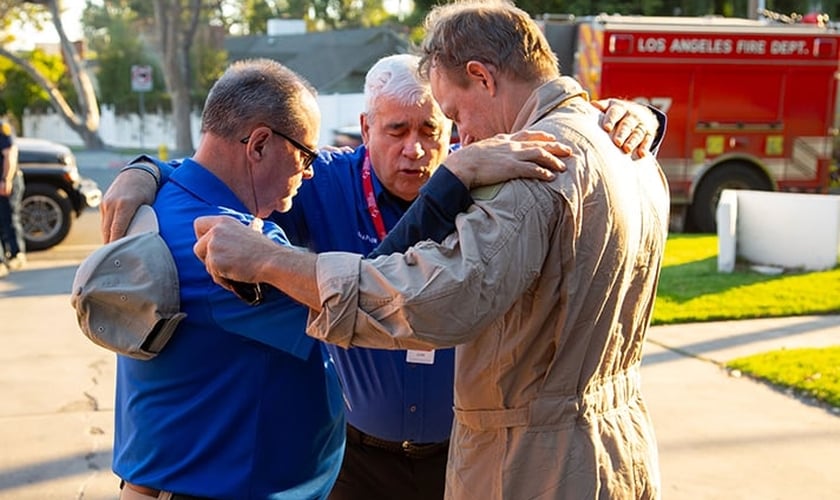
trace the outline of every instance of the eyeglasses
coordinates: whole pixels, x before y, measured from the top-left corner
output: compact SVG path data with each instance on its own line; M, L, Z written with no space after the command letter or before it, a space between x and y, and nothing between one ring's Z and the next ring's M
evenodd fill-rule
M304 145L285 134L275 130L269 127L272 133L281 137L288 141L292 145L301 152L303 153L304 157L303 162L304 170L308 169L318 157L319 152ZM250 135L240 140L241 144L247 144L250 138Z

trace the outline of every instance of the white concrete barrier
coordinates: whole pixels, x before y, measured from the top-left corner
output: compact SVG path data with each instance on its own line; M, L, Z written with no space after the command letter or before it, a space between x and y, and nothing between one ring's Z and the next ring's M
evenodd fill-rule
M718 238L718 272L723 272L730 273L734 271L737 258L736 230L737 226L738 199L736 190L724 190L720 197L716 211L716 219Z
M723 190L717 213L719 245L718 268L720 272L730 272L734 269L735 257L754 264L810 271L827 270L837 265L840 254L840 195L787 193L741 190Z

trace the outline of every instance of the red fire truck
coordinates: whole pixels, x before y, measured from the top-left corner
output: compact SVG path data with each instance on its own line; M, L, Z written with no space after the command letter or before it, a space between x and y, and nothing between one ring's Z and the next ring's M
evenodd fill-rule
M595 100L607 96L623 97L660 107L668 116L668 130L658 156L670 182L673 226L714 233L716 205L721 191L726 188L812 192L826 192L834 162L835 123L840 33L820 24L785 24L769 21L712 17L643 17L603 15L589 18L544 20L545 33L559 57L563 74L574 74Z

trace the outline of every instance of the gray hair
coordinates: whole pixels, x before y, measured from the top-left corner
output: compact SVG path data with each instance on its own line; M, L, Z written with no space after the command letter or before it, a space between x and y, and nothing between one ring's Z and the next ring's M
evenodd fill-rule
M365 103L365 111L370 119L374 118L377 102L381 98L391 98L405 106L419 106L433 99L429 83L424 79L420 78L417 70L420 59L418 56L409 54L399 54L384 57L371 67L366 76L364 89Z
M252 128L260 124L268 125L276 130L293 134L293 130L307 127L300 105L302 95L306 92L316 95L316 90L298 74L276 61L268 59L249 59L232 63L211 89L206 100L202 116L201 132L237 140L249 133Z

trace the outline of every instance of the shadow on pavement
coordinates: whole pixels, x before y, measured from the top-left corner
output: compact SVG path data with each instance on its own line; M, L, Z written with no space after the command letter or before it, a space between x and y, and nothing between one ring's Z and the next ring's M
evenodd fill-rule
M11 273L0 281L0 298L13 297L27 297L66 294L69 302L69 297L77 265L71 265L43 268L37 268L30 264L29 268Z

